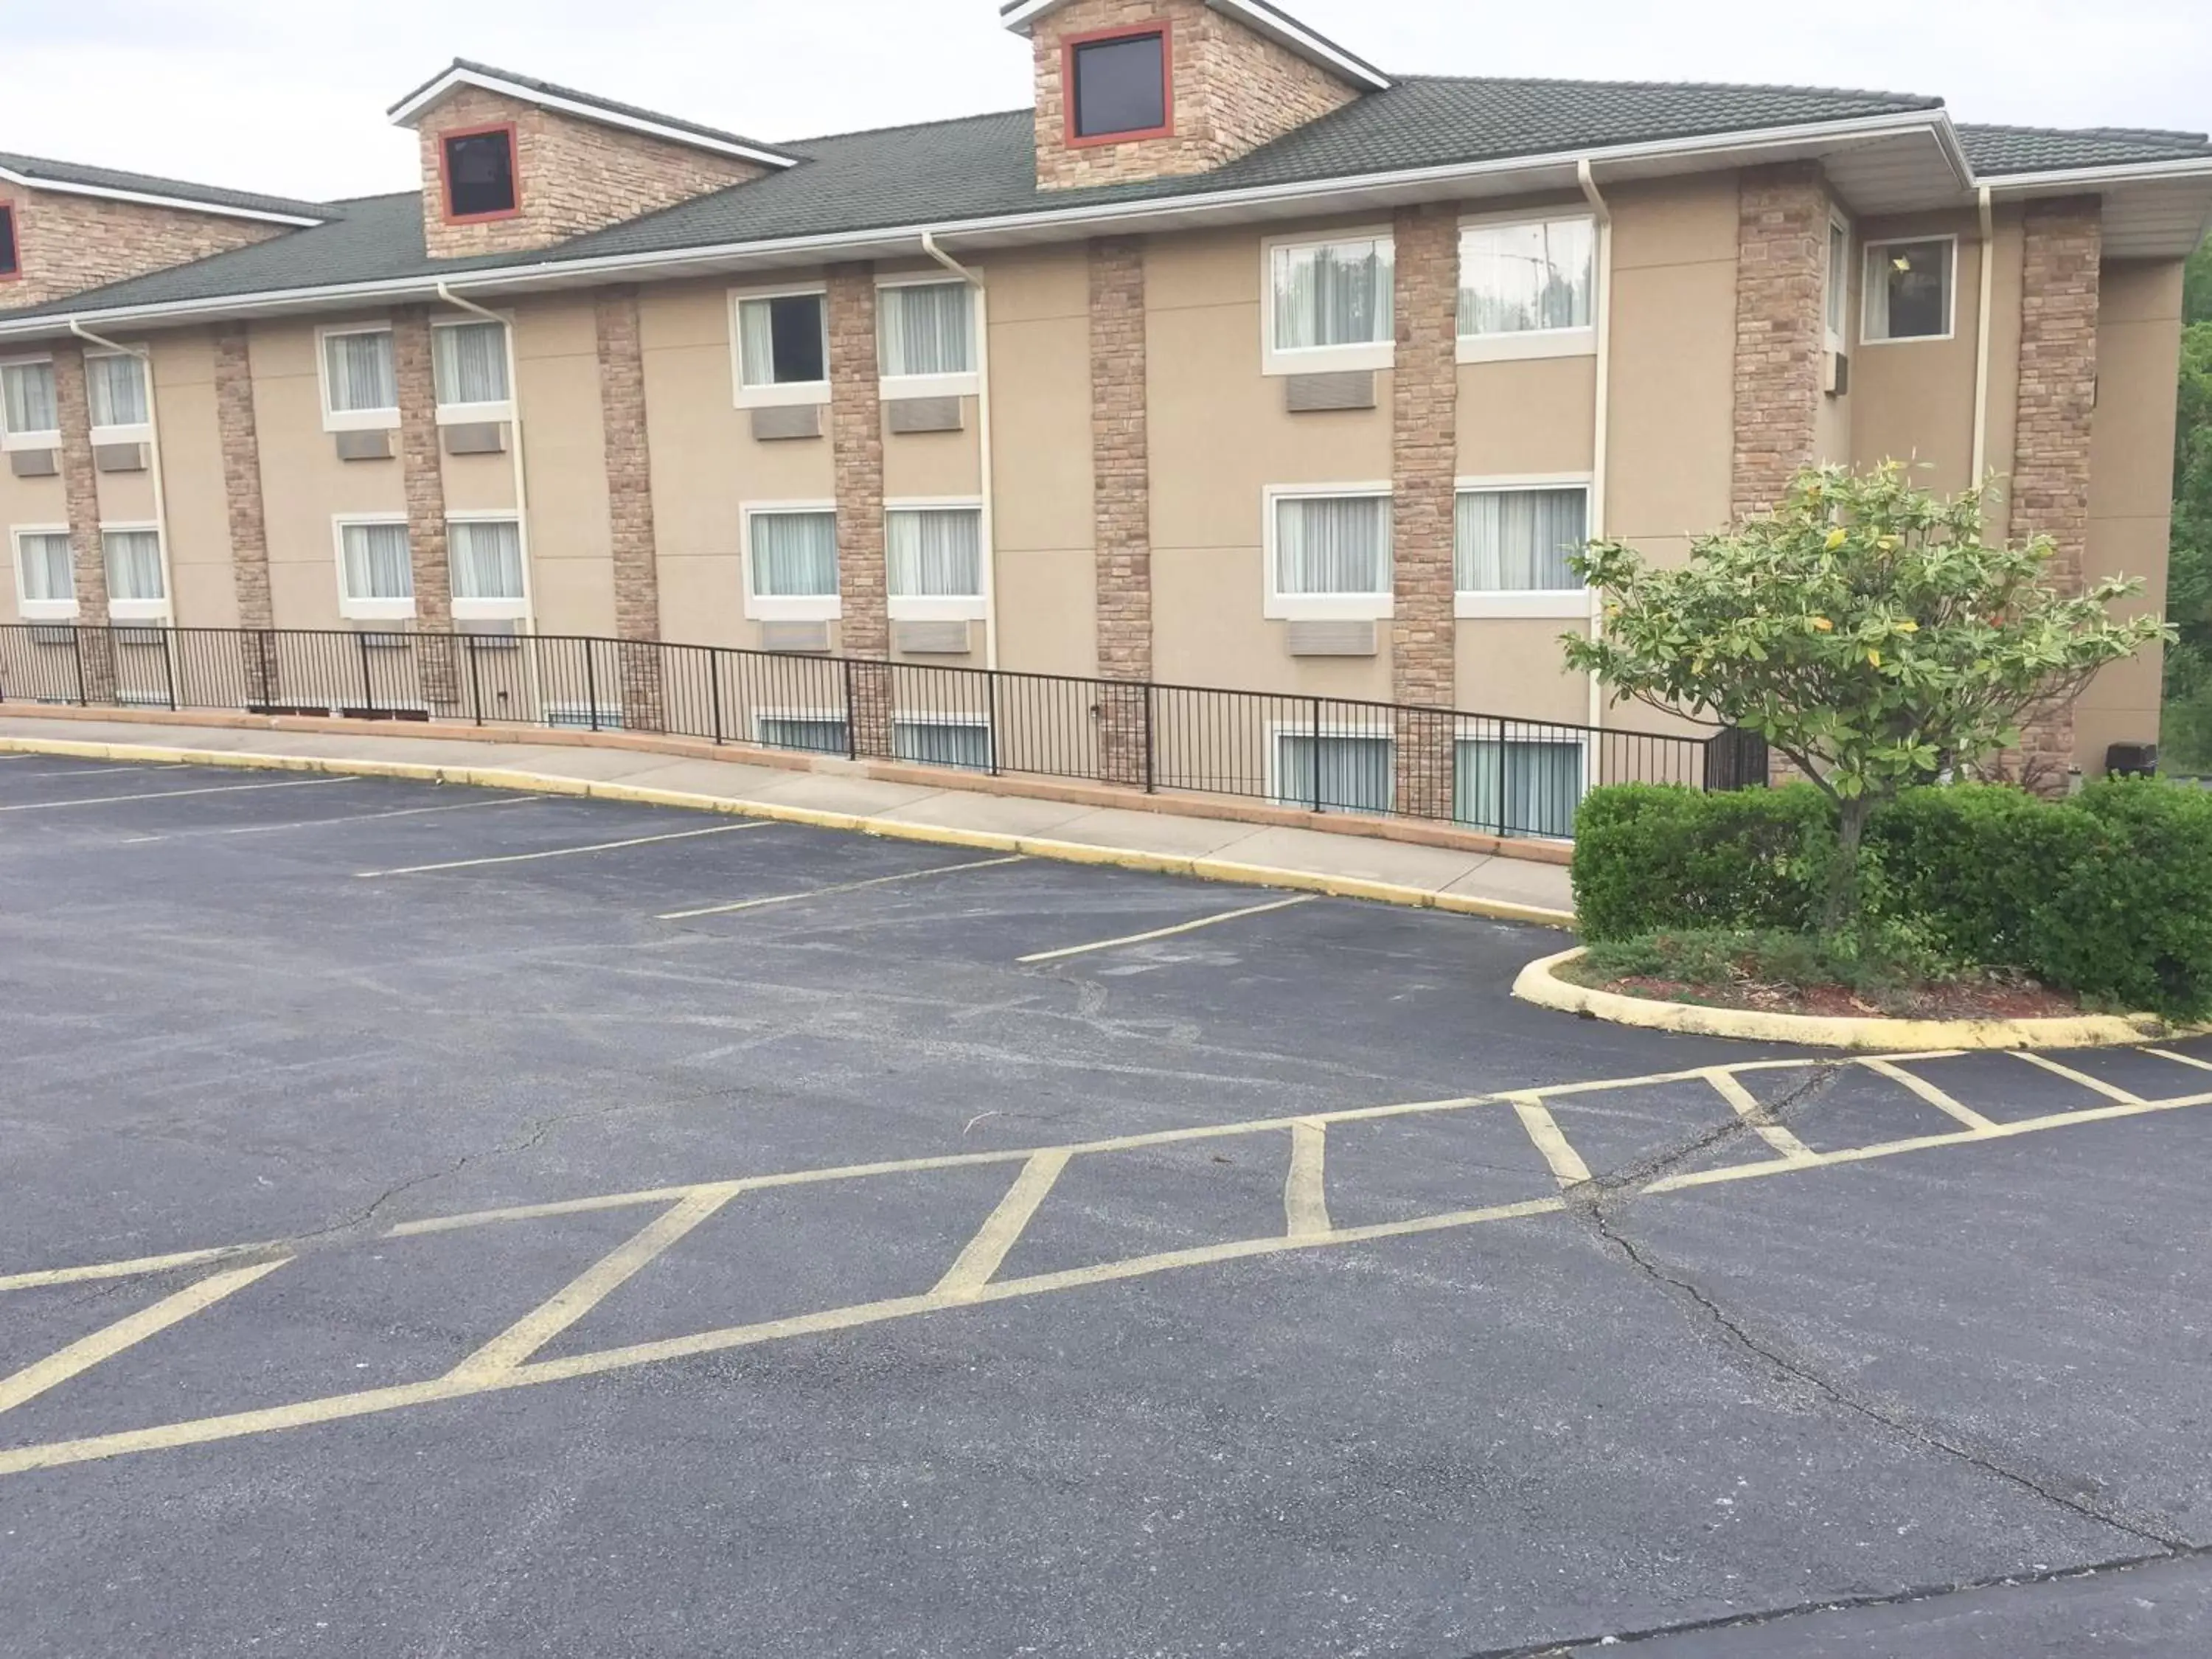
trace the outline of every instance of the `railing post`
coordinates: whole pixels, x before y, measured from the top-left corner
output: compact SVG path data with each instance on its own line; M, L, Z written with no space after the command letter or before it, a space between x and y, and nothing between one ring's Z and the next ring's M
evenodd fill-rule
M848 759L858 759L857 716L854 678L854 659L847 657L841 659L841 665L845 718L848 737Z
M986 670L987 685L987 738L990 775L995 776L1001 773L999 734L999 672L995 670Z
M720 647L708 647L708 656L713 740L719 746L724 743L720 667Z
M463 635L469 670L471 700L475 714L475 724L481 728L484 724L483 708L481 690L477 635L471 633Z
M1147 680L1143 685L1144 787L1146 793L1157 793L1157 776L1155 743L1154 699L1156 684Z
M161 630L167 699L170 712L176 712L179 707L176 669L173 659L174 641L173 629L164 626Z
M72 623L71 628L72 642L77 688L77 704L82 707L88 707L82 648L82 630L81 626Z
M587 638L583 641L583 652L586 672L586 703L590 730L595 733L599 730L597 705L595 653L592 649L593 640Z
M1310 750L1312 769L1311 807L1316 814L1322 811L1322 700L1317 696L1310 699Z
M257 635L257 647L261 665L263 699L265 707L273 707L279 702L271 649L273 642L273 629L263 629Z
M375 697L368 640L366 632L357 630L356 634L364 692L366 711L372 714L375 712Z

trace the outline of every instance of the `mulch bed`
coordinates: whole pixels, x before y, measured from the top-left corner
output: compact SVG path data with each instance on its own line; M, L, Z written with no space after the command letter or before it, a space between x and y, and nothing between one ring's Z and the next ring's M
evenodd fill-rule
M1632 977L1600 982L1592 978L1577 979L1592 988L1654 1000L1744 1010L1842 1017L1881 1017L1936 1019L1997 1019L2075 1017L2087 1012L2076 998L2027 981L1964 980L1875 994L1858 992L1834 984L1801 987L1745 981L1724 986L1693 985L1645 977Z

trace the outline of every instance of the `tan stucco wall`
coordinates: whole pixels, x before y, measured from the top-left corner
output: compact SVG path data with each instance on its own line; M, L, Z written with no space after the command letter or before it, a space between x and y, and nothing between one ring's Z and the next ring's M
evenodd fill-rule
M19 604L20 578L14 563L15 554L13 532L19 527L66 528L68 515L61 477L24 478L16 477L4 457L0 457L0 555L9 561L9 568L0 579L0 621L21 621ZM30 356L28 352L9 356Z
M212 336L195 329L153 338L153 368L174 621L184 628L224 628L238 626L237 599L232 569L229 523L217 419ZM147 519L152 517L150 475L126 475L139 482ZM100 483L103 514L109 513L109 485L122 475L104 475Z
M1863 264L1865 246L1873 242L1946 234L1955 236L1954 327L1948 338L1868 343L1859 339L1855 315L1850 459L1862 468L1891 459L1912 464L1914 481L1922 488L1953 494L1972 483L1972 440L1982 252L1978 223L1972 214L1869 219L1855 227L1855 263Z
M542 633L611 635L616 632L606 479L600 416L599 369L592 306L588 297L565 297L526 302L514 309L516 385L528 512L530 582L535 626Z

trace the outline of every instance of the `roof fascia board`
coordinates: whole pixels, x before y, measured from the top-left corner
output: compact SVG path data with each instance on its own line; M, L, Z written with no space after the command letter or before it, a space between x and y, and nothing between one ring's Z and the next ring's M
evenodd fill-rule
M1773 149L1849 139L1948 131L1942 111L1914 111L1834 123L1682 138L1255 187L1194 196L885 227L870 229L447 272L377 282L222 295L178 302L75 313L85 323L191 322L215 313L275 313L346 302L398 302L434 296L439 281L481 295L655 270L672 275L735 259L792 263L916 242L925 229L939 236L1006 235L1036 230L1139 227L1253 208L1310 206L1315 213L1329 212L1334 199L1381 190L1412 191L1462 183L1494 183L1523 173L1538 186L1544 173L1571 171L1584 158L1596 168L1651 160L1751 160ZM51 313L40 317L0 320L0 339L66 331L68 313Z
M0 180L32 191L73 195L302 228L324 224L330 220L149 192L53 179L0 167Z
M1232 13L1246 26L1299 55L1304 56L1370 89L1386 90L1393 84L1389 78L1288 18L1242 0L1203 0L1212 9ZM1032 21L1067 2L1064 0L1026 0L1002 14L1002 21L1011 31L1027 34Z
M387 112L394 125L407 126L414 117L458 86L471 86L602 125L620 127L666 141L746 160L773 168L787 168L798 163L792 156L613 110L605 106L545 92L457 65Z

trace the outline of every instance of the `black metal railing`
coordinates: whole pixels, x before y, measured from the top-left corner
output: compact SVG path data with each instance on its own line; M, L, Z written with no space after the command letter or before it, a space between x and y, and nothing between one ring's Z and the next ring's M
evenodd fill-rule
M592 637L471 632L254 630L21 623L0 625L0 702L319 715L643 732L838 755L1272 801L1314 810L1372 812L1450 822L1503 835L1567 837L1582 794L1598 784L1648 781L1720 790L1765 782L1765 745L1750 734L1726 731L1715 737L1648 732L1356 700Z

